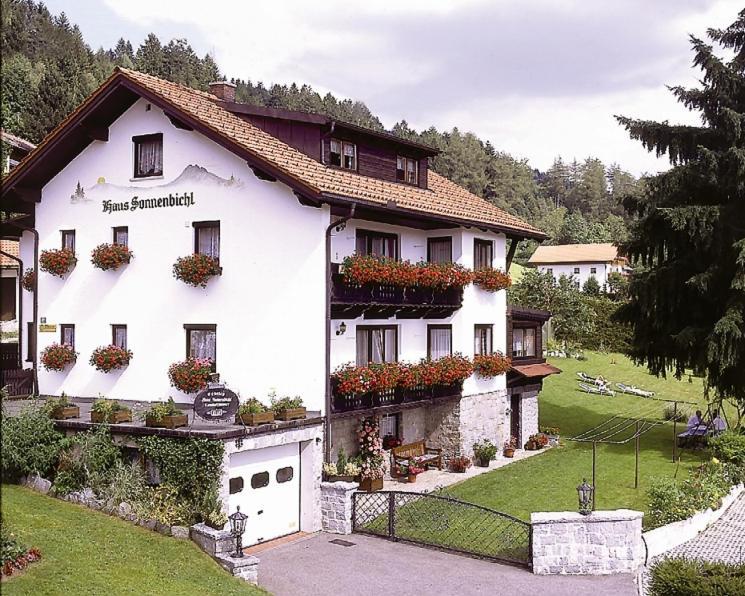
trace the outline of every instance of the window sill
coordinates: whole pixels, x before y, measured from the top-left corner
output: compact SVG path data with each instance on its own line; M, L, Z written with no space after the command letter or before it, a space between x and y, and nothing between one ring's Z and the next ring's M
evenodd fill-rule
M133 182L147 181L154 180L163 180L165 176L161 175L156 176L135 177L131 177L128 181Z

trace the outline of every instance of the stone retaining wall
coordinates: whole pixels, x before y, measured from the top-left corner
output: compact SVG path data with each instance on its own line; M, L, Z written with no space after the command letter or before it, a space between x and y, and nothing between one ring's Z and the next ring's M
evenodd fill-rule
M352 533L352 501L354 492L358 489L359 484L352 482L321 482L321 510L322 528L325 532L344 535Z
M642 512L621 509L613 511L597 511L585 516L572 512L539 512L531 514L531 522L533 531L532 544L533 572L537 574L558 574L599 575L621 573L633 573L644 563L645 551L642 539Z

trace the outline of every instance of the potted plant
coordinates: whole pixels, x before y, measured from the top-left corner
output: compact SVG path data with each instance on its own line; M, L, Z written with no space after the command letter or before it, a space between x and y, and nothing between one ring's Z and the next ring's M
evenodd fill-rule
M194 254L189 256L178 258L176 262L173 266L173 276L183 282L194 287L199 287L206 288L207 284L211 277L221 275L223 271L217 260L210 256L201 254Z
M72 250L65 248L60 249L54 249L42 250L39 259L39 266L41 270L59 277L64 277L75 265L77 261L75 254Z
M33 291L35 286L36 280L36 274L34 269L28 268L24 273L21 279L22 286L26 291L31 292Z
M456 456L451 458L448 464L449 468L451 472L460 473L464 473L472 464L471 460L465 456Z
M338 454L336 463L331 462L323 464L323 472L325 480L329 482L339 482L337 481L353 482L360 472L360 466L354 461L348 460L343 448L340 448Z
M88 362L98 370L105 373L122 368L127 366L133 356L132 351L115 345L100 346L94 350Z
M77 354L72 346L67 344L58 344L54 343L44 349L40 356L41 363L45 370L52 371L62 371L70 365L76 362Z
M377 419L373 417L366 417L361 421L357 432L359 444L360 486L360 490L369 492L383 489L383 478L385 470L385 459L382 453L382 447L379 432L379 425Z
M240 405L235 420L235 424L244 424L250 426L257 426L262 424L266 424L274 422L274 413L257 399L252 397Z
M391 434L387 434L383 438L382 446L384 450L390 450L396 447L399 447L402 443L400 439Z
M406 475L409 483L415 483L417 475L421 474L425 471L425 467L419 458L412 458L409 463Z
M478 354L474 356L473 363L475 372L479 377L486 378L493 378L509 371L511 364L511 359L498 352L491 354Z
M517 447L517 437L511 436L509 440L505 441L503 447L503 456L509 458L515 457L513 456Z
M132 421L132 413L131 409L124 407L115 400L98 399L93 404L90 415L92 423L102 423L115 424Z
M485 439L482 441L478 442L473 445L475 463L480 467L489 467L489 462L495 459L497 452L497 446L492 443L489 439Z
M545 427L541 427L540 431L547 436L548 440L550 446L558 446L560 437L560 429L557 427L553 427L547 426Z
M59 398L49 398L46 403L47 410L51 418L58 420L62 420L72 418L78 418L80 414L79 406L75 405L70 401L64 392Z
M271 408L277 420L288 421L296 419L304 419L306 416L306 409L303 405L303 401L299 396L291 397L283 397L278 399L275 395L271 395Z
M154 402L141 416L145 421L145 426L149 427L174 429L188 425L188 416L178 409L172 397L169 397L166 402Z
M187 360L174 363L169 368L168 373L171 385L185 393L195 393L206 387L207 383L212 372L212 362L210 359L188 358Z
M132 252L127 246L120 244L106 244L101 244L94 248L91 254L91 261L94 266L104 271L111 270L116 270L124 264L128 264L133 256Z
M530 436L524 446L525 450L531 451L540 450L543 446L542 440L538 434L535 434ZM546 438L546 445L548 442Z

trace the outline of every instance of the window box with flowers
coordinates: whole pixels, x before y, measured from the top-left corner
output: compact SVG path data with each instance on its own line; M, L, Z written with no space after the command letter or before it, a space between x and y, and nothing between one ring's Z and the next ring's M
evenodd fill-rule
M206 288L208 281L214 276L218 276L222 274L222 270L217 259L207 255L197 253L189 256L178 258L176 262L173 266L173 276L183 282L194 287L199 287Z
M274 423L274 412L262 403L257 398L251 398L240 405L235 419L236 424L244 424L248 426L257 426L263 424Z
M123 264L128 264L133 256L132 252L127 246L120 244L108 244L104 243L94 248L91 254L91 261L94 266L104 271L119 269Z
M348 459L343 448L339 448L338 454L336 463L332 462L323 463L323 476L325 481L330 482L352 482L356 480L360 473L360 466L354 461Z
M66 247L61 249L52 249L42 250L39 259L39 266L41 270L59 277L63 277L74 267L77 262L76 256L74 252Z
M45 348L41 353L40 358L41 363L45 370L61 372L71 365L75 363L77 358L77 354L72 346L67 344L58 344L54 343Z
M512 282L510 276L506 273L498 269L488 268L484 268L473 271L473 283L484 290L491 292L496 292L510 287Z
M383 455L378 422L374 417L366 417L360 423L358 430L360 477L360 490L368 492L383 490L383 478L385 471L385 459Z
M174 429L188 425L188 419L187 415L177 408L173 398L169 397L166 402L160 402L152 404L141 416L144 420L147 427Z
M511 359L498 352L491 354L475 354L473 363L474 367L474 371L480 378L493 378L508 372L511 366Z
M89 363L101 372L107 373L113 370L117 370L126 367L129 363L133 356L132 351L116 345L100 346L94 350L90 358Z
M36 274L34 269L28 268L24 273L21 279L21 284L24 289L29 292L33 292L36 284Z
M210 359L188 358L187 360L174 363L169 367L168 373L171 385L184 393L195 393L206 387L212 371L212 362Z
M94 403L91 409L90 417L92 423L100 423L115 424L132 421L132 410L123 406L116 400L98 399Z
M69 400L65 393L64 393L58 398L52 398L48 399L45 405L50 417L56 420L62 420L72 418L78 418L80 414L80 410L78 406L69 401Z
M270 398L271 403L270 407L273 412L276 420L287 421L298 419L304 419L306 416L306 409L303 405L302 398L298 396L277 398L276 395L271 395Z

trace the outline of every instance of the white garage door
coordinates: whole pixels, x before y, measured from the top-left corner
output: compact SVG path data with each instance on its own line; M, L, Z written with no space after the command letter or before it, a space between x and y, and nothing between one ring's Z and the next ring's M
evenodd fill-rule
M235 513L237 505L248 518L243 539L244 547L299 531L300 503L300 443L291 444L237 453L230 455L230 481L229 514Z

